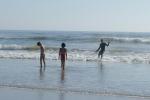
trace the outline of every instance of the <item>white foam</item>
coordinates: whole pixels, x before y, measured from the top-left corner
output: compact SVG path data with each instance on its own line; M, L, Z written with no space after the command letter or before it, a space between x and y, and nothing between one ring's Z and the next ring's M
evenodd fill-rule
M134 63L150 63L150 53L129 53L125 55L117 55L106 53L105 54L103 60L103 61L108 62L117 62ZM4 58L19 59L39 59L39 52L37 51L22 51L16 50L12 51L0 50L0 58ZM75 61L96 61L98 60L97 53L88 51L82 52L76 52L68 51L68 60ZM46 59L54 60L58 60L58 51L52 50L48 50L50 51L46 51Z
M129 43L127 42L140 43L150 43L150 38L149 37L147 38L135 37L136 38L130 37L109 37L111 38L107 37L102 37L106 40L113 41L121 43L119 42L125 42Z

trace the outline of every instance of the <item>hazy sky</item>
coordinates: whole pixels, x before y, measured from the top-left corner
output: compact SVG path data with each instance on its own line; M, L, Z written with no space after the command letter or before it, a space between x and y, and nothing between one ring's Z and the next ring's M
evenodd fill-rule
M150 0L0 0L0 29L7 29L22 30L26 29L31 30L62 30L83 31L135 31L150 32Z

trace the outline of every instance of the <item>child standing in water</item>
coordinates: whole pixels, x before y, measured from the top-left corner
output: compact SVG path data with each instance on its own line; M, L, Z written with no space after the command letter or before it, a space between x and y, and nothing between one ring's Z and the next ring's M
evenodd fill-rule
M65 60L67 60L67 49L64 47L66 46L64 42L63 44L62 42L61 47L59 51L59 59L61 59L61 67L64 71L65 64Z
M44 51L45 51L43 46L41 42L37 42L37 46L41 47L40 48L40 65L42 69L42 60L44 64L44 68L45 66L45 55Z

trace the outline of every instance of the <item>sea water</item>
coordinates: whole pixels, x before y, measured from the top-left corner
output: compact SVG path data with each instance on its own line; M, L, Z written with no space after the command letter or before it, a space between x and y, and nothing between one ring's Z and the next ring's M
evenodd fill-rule
M99 54L95 52L99 46L101 38L102 39L104 39L105 43L110 42L110 46L107 48L106 46L106 52L105 52L103 61L112 62L116 62L137 63L149 63L150 55L150 44L149 46L150 40L150 33L123 32L91 32L69 31L12 31L8 30L10 31L0 31L0 58L23 59L35 59L39 58L39 49L36 45L36 43L40 40L45 47L46 51L46 59L53 60L58 60L58 52L62 42L66 43L66 47L68 52L68 60L75 61L97 61L97 54Z
M91 94L98 95L111 95L128 96L144 98L150 98L150 78L149 80L150 72L149 62L150 56L150 44L150 33L109 32L91 32L53 31L0 31L0 87L10 87L17 88L30 89L44 91L57 91L67 93ZM68 60L66 63L65 71L63 72L61 71L60 62L58 59L58 52L62 42L66 43L66 47L68 52ZM40 52L38 47L36 45L37 41L41 41L45 48L46 56L46 70L40 70L39 63L39 56ZM106 47L106 51L102 62L99 62L96 51L99 46L101 38L106 42L110 42L110 46Z
M34 92L38 92L41 94L43 94L51 92L55 92L59 94L74 94L100 96L114 96L131 97L136 98L139 100L144 99L142 98L150 99L150 78L149 80L150 72L149 74L150 68L148 64L137 64L115 63L110 63L102 62L104 63L98 62L90 62L74 61L76 62L71 61L67 61L65 69L65 71L62 71L60 65L60 61L52 61L46 60L47 64L46 68L41 70L39 65L39 61L35 59L0 59L0 92L2 88L11 88L15 90L19 89L26 90L31 90Z

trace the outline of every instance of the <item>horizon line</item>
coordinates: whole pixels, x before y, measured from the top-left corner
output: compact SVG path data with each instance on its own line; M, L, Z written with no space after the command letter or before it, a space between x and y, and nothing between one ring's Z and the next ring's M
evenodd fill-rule
M48 31L51 32L114 32L119 33L117 32L126 33L150 33L150 31L144 31L146 32L142 31L105 31L107 30L102 31L98 30L100 31L96 30L52 30L44 29L46 30L42 29L0 29L0 31L41 31L45 32L43 31L48 32Z

